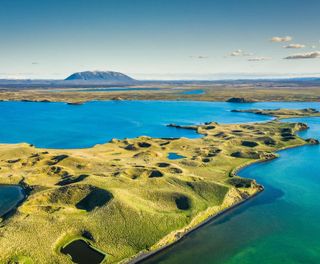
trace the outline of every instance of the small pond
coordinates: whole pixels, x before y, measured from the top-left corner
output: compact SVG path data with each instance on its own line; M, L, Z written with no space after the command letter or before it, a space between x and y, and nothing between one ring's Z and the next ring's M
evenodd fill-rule
M168 159L173 160L182 159L186 157L173 152L169 152L167 158L168 156Z
M79 239L71 242L61 249L62 254L70 255L74 263L83 264L98 264L102 262L104 260L105 256L104 254L91 247L87 242L81 239Z
M1 217L9 212L13 209L23 200L25 196L22 187L21 187L17 185L0 185L0 217Z

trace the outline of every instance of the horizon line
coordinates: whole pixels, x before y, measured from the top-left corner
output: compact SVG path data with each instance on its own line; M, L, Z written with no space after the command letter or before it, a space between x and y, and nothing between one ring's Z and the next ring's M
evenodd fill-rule
M320 78L320 73L243 73L239 72L221 73L203 73L199 74L183 73L128 73L119 72L131 77L137 81L210 81L241 80L278 79L284 79L307 78ZM23 74L0 74L0 80L13 81L63 81L69 76L78 72L72 72L74 73L62 75L64 74L54 74L60 77L54 77L49 75L43 76L31 76L34 75L29 73ZM77 71L80 72L85 72L83 71Z

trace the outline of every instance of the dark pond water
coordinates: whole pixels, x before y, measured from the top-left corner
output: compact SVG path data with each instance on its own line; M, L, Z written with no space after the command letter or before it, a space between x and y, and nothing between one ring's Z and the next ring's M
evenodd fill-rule
M24 193L23 189L19 186L15 185L0 185L0 217L4 215L16 207L24 198Z
M75 263L82 264L97 264L101 263L104 259L105 255L94 249L83 240L79 239L72 242L61 249L62 254L70 255L72 257L72 261Z

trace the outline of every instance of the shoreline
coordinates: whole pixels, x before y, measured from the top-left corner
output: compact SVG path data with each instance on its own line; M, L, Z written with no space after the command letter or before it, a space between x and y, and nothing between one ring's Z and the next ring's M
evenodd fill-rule
M192 233L196 231L212 221L237 208L243 204L253 199L260 194L265 190L264 185L258 184L259 188L257 192L245 199L209 217L205 220L184 233L178 238L174 241L155 250L147 253L139 253L135 256L128 260L120 261L120 263L127 264L138 264L162 252L180 242L184 238L185 238ZM255 164L267 162L274 160L280 157L280 154L270 159L253 160L238 166L229 172L230 177L236 177L239 171L248 167ZM313 145L306 142L305 144L290 146L281 148L275 151L276 154L279 152L286 150L300 147L309 145Z
M2 215L0 217L0 223L3 223L16 213L16 211L21 204L27 199L31 191L30 187L25 185L24 183L12 184L5 184L1 183L0 185L0 189L3 186L7 186L18 187L22 189L20 190L23 196L23 198L17 202L15 206L14 206Z
M173 246L178 243L192 233L196 231L204 226L208 224L212 221L225 214L235 209L254 198L260 194L264 191L264 187L261 185L259 185L259 190L258 188L257 192L245 199L240 201L229 207L209 217L205 220L184 233L176 240L153 251L146 253L139 254L127 261L122 261L118 263L131 264L137 264L142 262L145 260L149 259L149 258L158 254Z
M93 98L82 100L66 100L44 99L0 99L0 103L11 102L34 103L63 103L67 104L71 106L80 106L88 103L95 102L110 102L108 101L117 102L130 102L134 101L143 102L191 102L214 103L219 103L238 104L245 105L259 103L279 103L283 102L288 103L292 102L293 103L319 103L319 99L307 100L257 100L253 102L235 103L237 102L229 102L226 100L222 100L218 98L216 99L212 99L192 97L182 98L179 97L175 98L154 98L148 99L130 98L124 98L118 99L118 97L113 98Z
M158 254L163 252L181 241L189 235L213 221L231 211L239 207L245 203L250 201L262 193L265 189L263 185L258 184L256 192L250 196L215 214L210 216L190 229L183 234L179 233L180 235L177 239L172 242L165 245L153 251L139 253L131 258L122 260L118 263L125 264L136 264L141 263L146 260ZM19 206L27 199L29 195L31 190L29 186L22 182L18 184L0 184L5 186L17 186L21 187L24 197L21 201L18 202L16 206L2 216L0 218L3 222L7 220L14 214ZM257 163L262 163L271 161L280 157L276 156L271 159L253 160L236 167L230 173L234 173L233 177L236 176L239 171ZM303 144L277 149L276 153L285 150L300 147L313 144L304 143L306 144ZM106 256L103 262L100 263L105 263L108 254L97 248L90 243L90 246L102 253Z

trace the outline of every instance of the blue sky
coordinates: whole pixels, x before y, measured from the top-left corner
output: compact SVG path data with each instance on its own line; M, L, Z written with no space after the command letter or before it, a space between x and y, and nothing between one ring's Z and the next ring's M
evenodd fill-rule
M320 1L315 0L161 0L15 0L0 0L0 77L29 78L62 78L75 71L90 70L112 70L124 72L137 78L172 79L210 79L237 76L263 76L318 75L320 67Z

